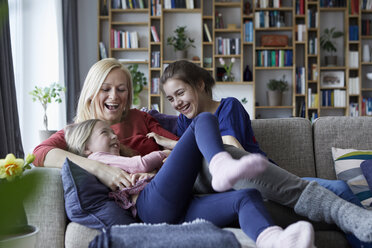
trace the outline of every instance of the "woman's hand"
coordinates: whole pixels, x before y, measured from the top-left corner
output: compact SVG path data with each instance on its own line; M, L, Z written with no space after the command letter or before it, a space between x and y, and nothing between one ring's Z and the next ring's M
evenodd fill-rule
M131 187L133 186L135 182L132 178L130 174L123 170L119 168L106 165L97 161L94 161L102 164L96 169L96 173L94 173L102 183L109 187L112 190L121 190L125 188Z
M153 132L151 132L146 135L149 138L154 138L157 144L163 147L164 148L172 150L175 146L177 143L177 141L170 139L160 135Z

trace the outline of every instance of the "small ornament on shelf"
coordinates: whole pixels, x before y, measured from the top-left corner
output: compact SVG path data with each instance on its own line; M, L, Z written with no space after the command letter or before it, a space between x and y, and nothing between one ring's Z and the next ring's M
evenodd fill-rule
M225 59L221 58L219 60L220 64L224 67L225 71L226 71L222 78L223 81L226 82L233 82L235 79L235 77L231 70L232 70L233 65L235 61L235 58L232 58L230 63L227 65L224 60Z

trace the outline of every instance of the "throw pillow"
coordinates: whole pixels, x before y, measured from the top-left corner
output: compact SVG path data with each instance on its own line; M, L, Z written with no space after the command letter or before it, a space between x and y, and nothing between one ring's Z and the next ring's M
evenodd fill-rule
M370 190L372 193L372 159L368 160L367 160L361 163L360 167L361 167L362 172L366 179Z
M363 161L370 159L372 159L372 151L364 150L346 149L336 148L332 147L332 152L334 163L336 175L339 180L344 180L348 184L350 188L353 192L360 200L363 206L367 208L372 207L372 194L368 186L366 179L363 174L360 166Z
M121 208L116 204L114 200L109 198L110 189L101 183L96 177L67 159L66 160L61 170L64 193L66 214L70 220L88 227L96 229L108 228L116 224L120 224L124 225L136 222L130 211Z

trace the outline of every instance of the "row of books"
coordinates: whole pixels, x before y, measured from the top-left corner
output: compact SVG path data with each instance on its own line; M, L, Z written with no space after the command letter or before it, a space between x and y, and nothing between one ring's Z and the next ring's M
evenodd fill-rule
M304 15L305 13L305 0L296 0L295 5L295 13L298 15Z
M281 7L281 0L256 0L256 8L277 8Z
M349 79L348 86L349 94L359 94L360 92L359 81L359 77L350 77Z
M362 19L361 28L362 29L361 32L362 35L372 35L372 20L368 19Z
M277 67L292 66L293 64L293 51L291 50L258 50L260 51L256 51L256 66L261 67Z
M305 109L306 111L305 105L305 101L303 101L299 104L299 108L298 117L306 118L305 117Z
M316 55L318 50L318 46L317 37L310 37L308 43L308 53L312 55Z
M273 11L261 11L255 12L255 27L258 28L278 27L280 27L281 26L281 22L284 22L285 18L284 12L276 11L277 10Z
M194 9L194 0L164 0L164 9L184 8L190 9Z
M349 28L349 40L351 41L355 41L359 40L359 29L358 25L350 25Z
M362 0L362 9L365 10L371 10L372 8L372 0Z
M320 0L320 7L346 7L346 0Z
M151 7L150 12L151 10L151 16L161 16L161 9L162 9L161 5L160 0L151 0L151 4L150 2Z
M111 5L113 9L135 9L139 8L142 9L147 8L146 3L148 1L142 0L112 0Z
M349 14L356 15L360 14L359 13L359 0L348 0L349 2Z
M318 95L317 93L313 93L311 88L308 88L308 107L311 108L316 108L318 107L319 99Z
M151 67L155 68L159 68L160 66L160 51L154 51L152 52L151 53Z
M139 47L139 43L138 32L135 31L131 32L119 30L111 29L111 47L114 48L137 48Z
M304 24L297 24L296 27L296 40L299 41L304 41L306 36L306 25Z
M240 54L240 46L241 42L240 38L229 38L217 37L216 40L216 54L223 55L236 55Z
M248 20L244 22L244 41L247 42L253 42L253 22Z
M352 68L358 68L359 66L359 52L357 51L350 51L349 54L349 67Z
M160 42L160 39L157 31L155 26L151 26L151 31L152 37L154 42Z
M296 86L296 93L299 94L305 94L306 87L305 84L305 67L296 67L296 74L295 78Z
M346 92L345 90L335 89L333 90L322 90L322 106L329 107L345 107L346 105Z
M160 82L160 78L156 77L157 78L152 78L151 81L151 88L150 90L151 94L159 94L160 90L160 86L159 88Z
M307 13L308 17L308 27L311 28L317 28L318 26L318 12L316 10L312 9L308 9Z
M363 98L362 100L361 111L361 115L364 116L372 116L372 98L368 97L370 98Z

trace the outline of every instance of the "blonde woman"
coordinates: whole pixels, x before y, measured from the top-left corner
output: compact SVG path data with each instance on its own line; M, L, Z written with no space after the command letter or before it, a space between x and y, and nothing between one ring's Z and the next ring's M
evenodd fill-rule
M153 132L173 140L178 140L176 136L162 128L158 122L148 114L135 109L130 109L132 100L132 84L130 72L117 60L112 58L108 58L99 61L90 68L85 81L79 98L75 123L78 123L90 119L99 119L109 123L117 135L121 145L131 148L134 154L138 153L144 155L162 148L153 140L146 137L146 133ZM68 152L64 135L64 130L60 130L33 150L37 158L34 163L36 166L55 167L61 168L67 156L73 162L97 177L104 184L114 190L132 186L128 173L118 168L108 166L101 162L89 160L87 158Z

